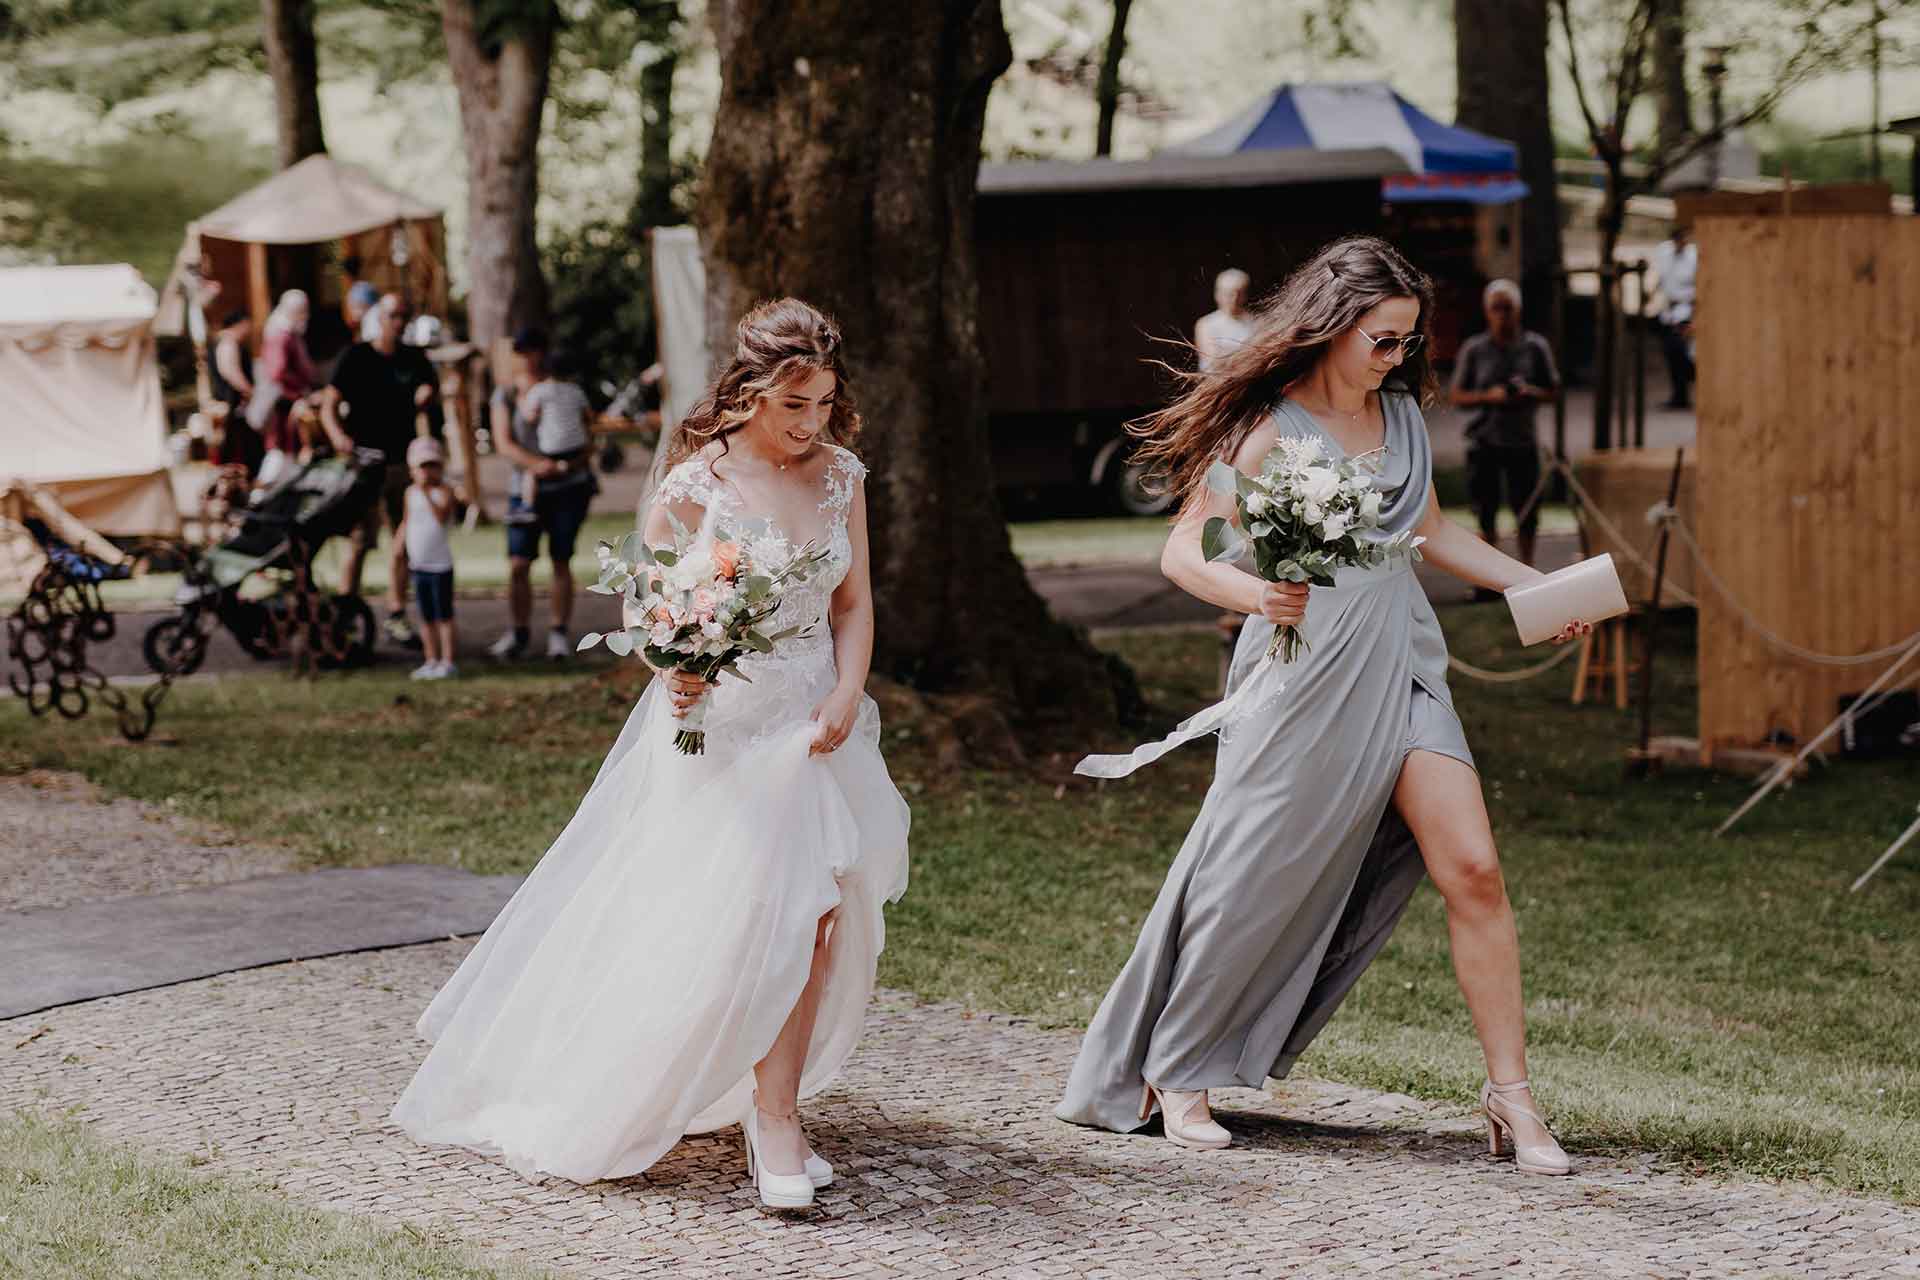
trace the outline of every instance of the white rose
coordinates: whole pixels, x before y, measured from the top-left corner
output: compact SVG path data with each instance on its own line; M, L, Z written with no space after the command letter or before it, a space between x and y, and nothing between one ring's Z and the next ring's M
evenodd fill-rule
M1379 517L1383 500L1382 494L1377 489L1369 489L1361 498L1360 511L1362 517L1370 521L1375 520Z
M1319 525L1325 517L1324 509L1309 498L1302 505L1298 513L1309 525Z
M1255 516L1264 515L1272 505L1268 495L1257 492L1247 497L1245 505L1248 514Z
M1305 469L1301 474L1298 488L1302 497L1313 503L1324 506L1333 500L1339 492L1340 482L1338 474L1330 468L1315 466Z
M1348 531L1351 521L1348 515L1336 512L1326 516L1320 527L1323 538L1329 541L1335 540L1343 536Z

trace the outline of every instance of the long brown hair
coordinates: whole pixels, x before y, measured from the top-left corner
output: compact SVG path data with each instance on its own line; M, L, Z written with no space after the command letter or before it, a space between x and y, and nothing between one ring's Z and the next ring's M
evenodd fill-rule
M825 434L832 442L849 448L857 437L861 425L843 362L841 331L832 319L804 301L789 297L757 304L738 322L734 352L703 398L679 424L667 461L674 464L699 451L716 438L722 441L752 418L761 400L825 370L835 374L836 386Z
M1373 307L1391 298L1412 297L1420 304L1415 330L1429 338L1412 357L1404 359L1382 383L1413 394L1423 407L1434 400L1438 387L1431 361L1430 324L1433 302L1433 283L1384 240L1369 236L1352 236L1330 243L1287 277L1282 286L1255 308L1256 330L1246 343L1202 371L1172 370L1184 388L1167 407L1128 424L1127 430L1139 440L1132 457L1145 465L1151 483L1181 496L1183 509L1201 493L1206 471L1215 459L1229 459L1248 435L1277 404L1286 388L1311 372L1333 343Z

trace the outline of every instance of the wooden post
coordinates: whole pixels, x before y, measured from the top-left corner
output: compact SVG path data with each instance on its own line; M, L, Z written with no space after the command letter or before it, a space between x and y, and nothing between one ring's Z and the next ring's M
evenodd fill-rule
M1643 259L1635 264L1637 322L1632 341L1633 367L1633 406L1634 428L1632 439L1635 448L1646 448L1646 376L1645 353L1647 320L1647 299L1646 278L1647 262Z
M247 248L249 306L252 315L254 340L256 351L264 338L266 323L273 306L268 275L268 252L265 243L249 242Z
M1640 722L1638 746L1627 762L1627 775L1629 779L1646 777L1653 763L1649 751L1651 736L1652 688L1656 638L1672 523L1663 520L1656 554L1652 593L1647 605L1646 631L1640 683ZM1685 447L1676 450L1666 501L1670 513L1676 504L1683 467Z
M1569 360L1566 329L1565 302L1568 274L1563 266L1555 270L1553 277L1552 317L1554 352L1562 367L1561 390L1554 403L1554 455L1556 459L1564 461L1566 457L1566 402L1565 390ZM1920 145L1916 145L1916 154L1920 154Z

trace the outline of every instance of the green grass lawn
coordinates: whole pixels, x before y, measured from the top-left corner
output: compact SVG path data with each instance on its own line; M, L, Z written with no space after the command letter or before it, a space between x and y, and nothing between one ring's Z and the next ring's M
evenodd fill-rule
M1574 1149L1648 1148L1700 1167L1821 1178L1847 1188L1920 1201L1920 1013L1911 991L1920 963L1920 854L1897 859L1863 894L1847 895L1847 884L1909 820L1920 782L1911 766L1849 764L1826 770L1764 804L1724 840L1710 834L1752 784L1690 771L1627 784L1620 765L1634 720L1609 708L1568 706L1569 666L1533 683L1493 688L1456 680L1457 699L1480 765L1523 935L1535 1081ZM527 868L564 824L631 703L632 676L586 678L526 668L422 688L389 671L299 681L273 675L188 683L165 704L158 743L129 749L103 720L31 724L16 701L0 706L0 768L71 767L110 788L291 845L319 865L424 859L493 872ZM925 725L897 720L887 726L889 763L914 808L913 887L892 914L882 980L926 996L1019 1013L1051 1027L1083 1024L1124 956L1211 777L1211 751L1197 743L1124 783L1070 781L1065 754L1012 773L941 768ZM1307 1058L1304 1070L1421 1096L1466 1100L1483 1068L1451 971L1438 895L1423 889L1395 938ZM1218 654L1207 634L1163 631L1113 635L1105 641L1134 664L1164 724L1209 698ZM1456 605L1440 612L1460 656L1495 669L1522 664L1502 610ZM1689 732L1693 714L1691 638L1674 622L1659 665L1657 732Z
M305 1277L322 1280L534 1280L534 1271L483 1261L470 1249L407 1226L396 1229L357 1217L306 1209L236 1180L212 1177L177 1163L141 1155L95 1138L78 1121L21 1115L0 1120L0 1275L38 1280L90 1280L110 1276L157 1280L201 1280L216 1276Z

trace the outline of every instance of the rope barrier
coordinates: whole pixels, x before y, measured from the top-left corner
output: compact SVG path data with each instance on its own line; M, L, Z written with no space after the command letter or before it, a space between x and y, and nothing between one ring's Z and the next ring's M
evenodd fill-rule
M1449 669L1467 677L1487 683L1498 684L1518 683L1539 676L1556 667L1579 652L1578 644L1567 644L1550 657L1536 664L1511 671L1492 671L1475 666L1449 654L1448 661Z
M1920 652L1920 637L1915 637L1905 652L1878 677L1861 696L1856 705L1841 713L1792 757L1780 761L1753 794L1715 830L1715 837L1722 835L1769 793L1788 778L1798 766L1851 718L1878 704L1878 699L1869 704L1868 700L1884 688L1890 692L1894 675Z

